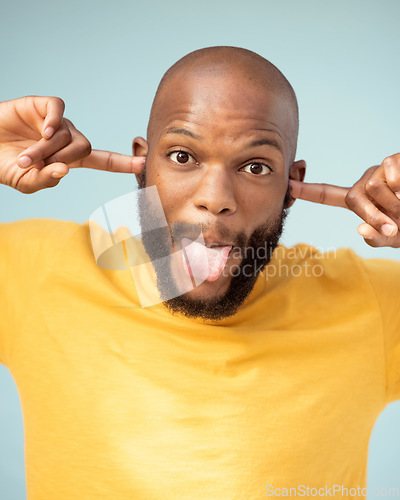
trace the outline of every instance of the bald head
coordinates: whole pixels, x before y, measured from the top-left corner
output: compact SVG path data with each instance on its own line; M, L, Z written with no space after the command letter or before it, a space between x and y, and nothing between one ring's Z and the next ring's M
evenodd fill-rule
M278 68L261 56L247 49L225 46L218 46L197 50L186 55L167 70L160 83L153 102L147 132L147 136L150 147L154 132L160 120L164 106L172 100L178 103L180 83L190 78L196 81L206 81L212 83L208 86L211 106L213 101L213 95L217 96L224 90L224 83L228 80L233 81L246 101L246 95L255 91L262 97L264 93L266 99L270 99L271 93L276 100L287 102L288 126L287 134L289 145L288 161L289 165L294 161L296 151L299 123L297 99L294 90L288 81Z
M286 212L293 202L290 196L289 179L303 180L305 172L305 161L294 161L296 149L298 125L298 113L296 97L290 84L278 69L267 60L248 50L231 47L212 47L193 52L181 59L166 72L159 86L152 106L147 138L138 137L133 140L133 153L137 156L146 156L146 166L138 177L139 187L143 188L155 186L172 236L175 232L170 224L201 228L205 243L228 247L230 243L241 248L238 256L228 255L224 270L215 280L211 275L198 287L170 302L171 310L182 312L190 317L219 318L232 314L246 298L254 286L258 273L262 270L257 261L247 261L245 247L255 250L251 255L258 254L257 248L269 249L265 254L270 255L278 242ZM199 254L196 263L205 261ZM239 282L233 276L240 276Z

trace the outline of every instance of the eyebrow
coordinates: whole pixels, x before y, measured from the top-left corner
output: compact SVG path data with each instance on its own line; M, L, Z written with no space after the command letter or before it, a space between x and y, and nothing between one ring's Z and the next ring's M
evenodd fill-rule
M270 138L262 138L252 141L249 145L249 147L270 146L276 148L281 154L285 154L284 153L282 146L279 142L274 139ZM168 134L178 134L188 136L192 138L197 140L201 140L201 137L193 132L189 129L182 127L177 127L173 126L168 128L163 134L167 135Z
M200 141L201 137L190 130L190 129L178 127L170 127L163 133L166 134L179 134L187 136Z
M263 139L259 139L252 141L249 145L249 147L255 147L267 145L267 146L271 146L275 148L282 154L284 154L284 152L282 146L279 142L274 139L270 138L261 138Z

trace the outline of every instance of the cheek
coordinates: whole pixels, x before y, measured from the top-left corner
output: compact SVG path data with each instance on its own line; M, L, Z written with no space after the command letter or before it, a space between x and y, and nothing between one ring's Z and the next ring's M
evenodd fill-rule
M239 176L234 184L234 188L237 205L237 217L250 231L269 220L273 220L281 215L288 186L287 180L282 176L276 176L270 183L262 185L255 182L246 182ZM187 208L191 211L194 195L201 179L201 172L196 170L189 171L184 174L172 169L162 161L149 161L146 170L147 186L156 185L165 214L168 220L178 220L183 217Z
M238 205L244 214L249 225L253 228L270 220L280 216L284 207L284 203L287 186L275 184L262 188L258 188L251 190L247 189L240 193L238 197Z
M157 167L151 165L146 168L146 185L147 187L155 185L157 189L164 212L168 220L172 220L176 219L175 214L179 212L179 207L183 207L188 197L189 197L188 192L187 185L182 178L178 179L176 175L171 175L171 172L161 166Z

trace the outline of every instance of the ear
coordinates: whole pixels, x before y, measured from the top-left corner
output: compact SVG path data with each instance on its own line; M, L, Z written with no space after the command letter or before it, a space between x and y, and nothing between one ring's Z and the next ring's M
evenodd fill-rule
M306 171L306 162L303 160L296 160L289 169L289 179L297 180L302 182L304 180ZM294 203L295 199L293 198L292 198L287 207L291 207Z
M143 156L147 157L148 153L148 143L144 138L140 137L135 137L133 140L132 144L132 148L133 156ZM138 174L135 174L136 178L139 184Z

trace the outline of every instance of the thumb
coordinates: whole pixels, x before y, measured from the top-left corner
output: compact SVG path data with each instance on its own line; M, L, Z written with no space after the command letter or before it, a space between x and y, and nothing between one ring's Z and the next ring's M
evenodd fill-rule
M23 193L30 194L46 188L49 188L57 186L62 178L69 172L68 166L62 163L53 163L40 169L33 167L22 174L15 187L18 190Z

